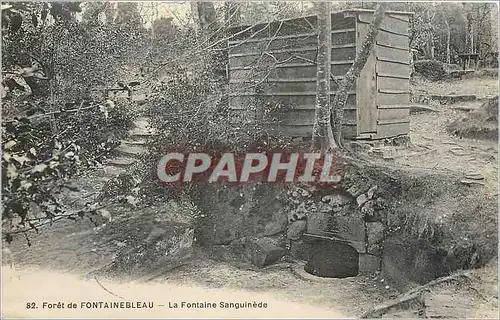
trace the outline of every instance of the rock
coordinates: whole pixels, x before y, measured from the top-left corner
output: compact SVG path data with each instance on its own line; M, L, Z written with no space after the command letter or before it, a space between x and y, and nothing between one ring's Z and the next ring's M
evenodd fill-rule
M355 198L362 194L364 191L360 186L354 185L350 187L345 191L348 193L348 194Z
M289 222L293 222L298 220L302 220L306 219L308 210L306 208L305 203L300 203L300 204L296 209L291 211L288 215L288 220Z
M296 240L298 240L302 235L306 229L308 223L304 220L299 220L292 223L288 226L287 237L287 239Z
M155 242L156 242L160 239L166 234L167 230L163 228L158 227L154 227L148 235L144 241L145 244L149 244Z
M365 253L367 254L359 254L359 272L362 273L372 273L380 270L381 264L381 258L377 256L370 254Z
M307 233L314 234L320 234L328 229L329 221L331 217L330 214L322 212L316 212L309 215L307 221Z
M274 214L273 215L273 221L267 223L264 229L264 235L267 236L271 236L285 231L288 221L287 217L285 213L281 211L278 212Z
M366 223L366 227L368 246L380 243L383 240L385 227L384 226L381 222L368 222L370 223Z
M343 206L350 203L351 201L352 200L348 197L338 194L332 194L334 195L329 195L322 197L322 202L326 203L332 206Z
M484 180L484 176L478 173L474 174L469 174L465 176L466 179L477 180Z
M470 186L475 184L476 185L480 185L484 186L486 184L484 183L479 181L473 180L461 180L463 181L459 181L463 184L468 185Z
M363 194L359 195L356 199L356 200L358 207L359 208L369 200L369 199L366 194Z
M321 212L328 213L333 211L333 210L332 206L323 202L319 202L318 205L318 211Z
M463 156L470 155L470 153L459 150L455 150L451 149L450 151L449 149L449 152L457 156Z
M247 258L255 265L261 268L269 265L274 263L278 261L285 255L286 251L284 248L278 246L276 241L270 238L250 238L245 241L246 254Z
M366 202L365 203L361 208L361 212L366 216L364 217L370 217L374 215L374 211L375 211L373 207L374 203L374 201L372 200L370 200Z
M378 188L378 186L374 185L376 186L372 186L367 192L367 196L369 200L370 199L371 200L375 194L375 193Z

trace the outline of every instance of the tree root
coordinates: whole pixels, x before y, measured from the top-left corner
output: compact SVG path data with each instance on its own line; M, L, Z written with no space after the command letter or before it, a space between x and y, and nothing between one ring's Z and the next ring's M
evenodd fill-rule
M469 272L464 272L436 279L426 284L410 290L394 299L387 301L372 308L363 314L360 318L364 319L369 318L380 318L385 314L392 310L409 309L418 308L421 313L425 313L425 293L430 291L431 287L441 284L451 282L470 282L472 279Z

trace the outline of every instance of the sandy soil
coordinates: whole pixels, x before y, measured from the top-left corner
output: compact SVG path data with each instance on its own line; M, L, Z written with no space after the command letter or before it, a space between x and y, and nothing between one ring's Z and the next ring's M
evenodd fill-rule
M105 280L98 276L99 281L110 291L129 300L152 300L156 303L173 299L189 301L195 299L205 300L210 299L236 301L249 298L262 300L269 304L268 310L253 310L247 313L231 310L194 311L185 309L173 310L161 308L134 311L130 316L165 317L239 317L243 315L250 317L357 317L373 305L395 296L397 292L389 287L374 274L342 279L319 279L313 281L299 277L290 271L286 264L272 266L263 270L253 269L246 265L238 265L214 261L202 254L196 255L189 263L151 281L145 282L122 277ZM8 268L4 268L3 282L5 311L7 316L27 316L32 313L37 317L62 317L66 315L93 317L112 315L118 317L123 314L114 309L98 310L85 310L86 314L80 314L75 311L67 310L60 314L58 310L25 310L25 303L30 300L35 302L68 300L87 301L117 299L100 286L90 273L108 264L114 255L113 247L94 241L97 230L86 220L76 222L65 221L46 229L38 235L30 234L31 247L21 238L17 238L10 246L19 270L20 280ZM53 286L48 292L48 283Z
M99 317L120 318L133 318L137 317L158 318L218 318L267 317L286 318L296 317L303 318L326 317L332 318L347 317L347 315L333 308L321 308L295 302L280 300L274 297L274 294L268 292L262 293L239 291L226 288L222 289L206 288L165 283L114 283L104 280L94 281L84 279L75 275L52 272L38 269L24 269L13 272L8 268L3 268L2 297L2 318L57 318L74 317L95 318ZM84 303L96 301L111 302L129 301L134 302L153 302L154 308L131 309L87 308ZM235 309L220 308L220 302L240 302L267 302L267 308L251 308ZM204 309L200 308L177 308L168 307L178 303L180 307L182 301L189 302L217 302L217 308ZM51 304L61 302L65 304L64 309L44 307L44 302ZM35 308L27 309L27 304L35 302ZM71 303L76 303L77 309L67 308Z

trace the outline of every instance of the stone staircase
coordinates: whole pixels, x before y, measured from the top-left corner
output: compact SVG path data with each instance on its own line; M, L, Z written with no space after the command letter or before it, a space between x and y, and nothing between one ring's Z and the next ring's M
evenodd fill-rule
M121 144L117 149L117 156L107 161L104 167L105 176L110 178L114 177L123 172L132 165L137 162L140 155L146 152L145 144L147 139L155 134L154 129L149 124L149 118L145 117L138 117L134 122L134 128L130 130L128 140L121 140Z

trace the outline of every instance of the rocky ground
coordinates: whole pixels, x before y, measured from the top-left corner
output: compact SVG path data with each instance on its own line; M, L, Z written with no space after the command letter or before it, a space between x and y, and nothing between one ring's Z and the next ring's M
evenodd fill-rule
M399 293L377 273L341 279L323 279L304 274L302 265L287 260L261 269L246 263L218 261L213 254L198 250L188 231L191 220L189 203L171 201L143 207L130 204L116 205L109 209L113 218L100 217L97 225L86 219L75 221L67 220L45 228L39 234L30 234L31 246L20 236L9 246L17 269L14 273L8 268L4 268L2 305L2 317L51 317L76 316L76 312L41 309L35 312L24 309L27 301L41 303L45 300L120 300L117 296L131 300L154 300L158 305L167 300L214 299L216 292L218 299L263 299L273 306L265 313L244 313L245 316L302 317L358 317L375 306L400 298ZM463 139L451 135L446 129L447 124L480 104L476 100L498 94L498 80L490 77L479 77L461 80L432 82L417 79L413 86L422 95L454 95L458 93L477 96L468 102L444 104L429 100L422 102L434 110L416 111L411 114L411 144L402 146L390 146L383 144L370 144L362 149L382 163L454 173L485 197L496 197L498 193L498 149L496 141ZM493 262L471 273L470 281L444 282L432 287L426 298L425 316L435 318L457 317L478 318L494 318L498 316L497 264ZM108 179L134 163L144 150L144 139L152 133L147 124L147 119L140 118L129 140L123 142L117 157L109 161L104 170L91 173L79 180L80 191L67 195L82 204L93 199ZM177 313L156 307L154 312L139 311L126 316L171 317L237 317L239 313ZM395 317L417 317L418 308L409 307L404 310L390 309L385 315ZM156 240L167 230L178 238L175 244ZM159 261L147 260L165 251L173 255L178 263L168 259ZM104 310L92 310L87 316L111 316ZM133 269L127 276L123 275L124 268ZM176 225L164 225L167 221L177 221ZM66 283L56 289L55 284Z

